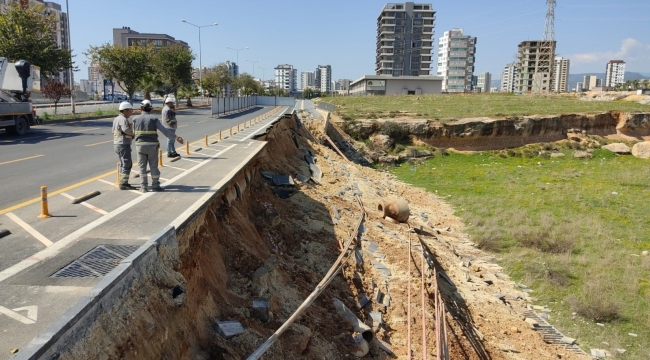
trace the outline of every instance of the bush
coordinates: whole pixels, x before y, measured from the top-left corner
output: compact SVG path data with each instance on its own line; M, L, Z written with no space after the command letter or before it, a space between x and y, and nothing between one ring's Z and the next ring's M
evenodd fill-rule
M382 125L380 130L381 134L388 136L396 142L403 142L409 140L409 134L407 130L398 124L394 122L390 121L385 121Z

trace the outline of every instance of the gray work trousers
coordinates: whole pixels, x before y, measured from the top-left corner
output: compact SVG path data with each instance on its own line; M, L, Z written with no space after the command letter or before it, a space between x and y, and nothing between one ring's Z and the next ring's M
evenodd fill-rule
M114 144L115 151L118 155L120 161L119 176L119 184L125 185L129 183L129 178L133 163L132 160L132 156L131 145Z
M147 188L147 165L149 165L150 173L151 171L152 185L154 188L160 186L159 178L160 176L160 172L158 166L159 145L144 145L140 146L136 146L137 151L138 155L138 163L140 170L141 186Z

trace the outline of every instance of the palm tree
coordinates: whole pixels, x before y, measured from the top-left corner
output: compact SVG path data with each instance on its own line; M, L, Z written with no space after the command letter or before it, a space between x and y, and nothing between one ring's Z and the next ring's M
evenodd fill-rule
M163 86L163 82L157 74L151 73L145 73L139 81L139 87L145 94L145 99L151 100L151 94L152 92L160 94L161 90Z

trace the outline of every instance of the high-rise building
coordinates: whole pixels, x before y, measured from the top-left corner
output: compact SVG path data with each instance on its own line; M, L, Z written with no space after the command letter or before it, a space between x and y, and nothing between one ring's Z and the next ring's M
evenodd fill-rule
M130 27L113 28L113 41L114 45L131 46L140 44L142 45L151 44L155 47L163 47L178 44L185 47L189 47L188 43L180 40L176 40L174 37L164 34L144 33L140 33L131 29Z
M468 35L463 34L463 29L457 28L445 32L443 37L439 38L439 44L437 70L437 75L443 77L442 92L463 92L472 90L472 84L475 60L476 44L477 39Z
M315 73L313 72L301 72L301 89L304 90L308 88L314 88L315 86Z
M506 65L503 70L501 80L500 91L503 92L511 93L515 92L515 87L518 70L517 63L512 62Z
M622 84L626 81L624 80L625 76L625 71L626 63L622 60L612 60L607 63L606 70L605 82L605 86L609 88L614 87L618 84Z
M550 92L552 89L553 69L555 55L556 41L547 40L540 40L538 41L525 41L520 43L518 47L518 72L515 85L516 91L524 93L537 93Z
M593 75L588 75L583 77L583 84L582 82L583 87L583 91L588 91L593 89L598 86L598 81L597 76Z
M316 88L320 90L321 92L328 93L332 91L332 71L330 65L319 65L315 72L315 84Z
M556 56L554 60L553 80L552 85L552 91L561 93L568 91L568 82L570 63L569 59L557 56Z
M388 75L397 76L408 75L413 76L430 75L432 61L433 41L435 22L435 13L431 4L406 2L404 3L390 3L384 6L377 21L376 56L376 75Z
M489 93L491 89L491 84L492 78L491 73L487 72L483 72L477 76L477 84L476 86L481 92L485 93Z
M295 92L297 87L297 70L292 67L294 66L287 64L282 64L275 67L275 78L276 86L284 90L290 94Z

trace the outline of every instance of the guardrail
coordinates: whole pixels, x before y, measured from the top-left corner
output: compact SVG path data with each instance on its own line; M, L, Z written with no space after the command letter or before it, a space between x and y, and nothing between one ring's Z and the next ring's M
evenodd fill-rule
M317 104L317 108L323 110L333 113L335 110L335 105L333 105L333 104L321 101L320 100Z

